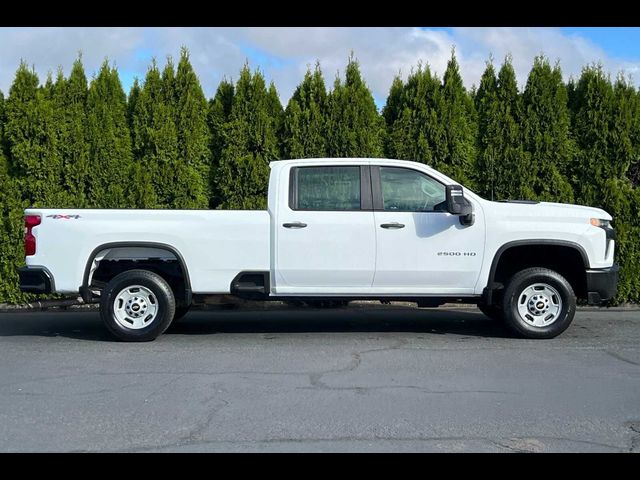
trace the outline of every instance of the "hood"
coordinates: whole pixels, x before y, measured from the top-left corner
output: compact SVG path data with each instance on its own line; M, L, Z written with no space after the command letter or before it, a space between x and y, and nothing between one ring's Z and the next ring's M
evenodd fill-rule
M549 202L539 202L508 201L504 202L490 202L496 206L496 211L500 211L507 215L544 216L579 218L597 218L607 220L612 220L612 216L602 209L588 206Z

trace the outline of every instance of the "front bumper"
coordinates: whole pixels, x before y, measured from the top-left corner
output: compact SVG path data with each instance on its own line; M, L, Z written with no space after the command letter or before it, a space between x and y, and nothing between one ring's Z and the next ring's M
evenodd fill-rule
M20 290L24 292L33 293L53 293L55 290L54 280L49 270L44 267L34 266L26 266L18 269L18 271L20 282Z
M613 298L617 290L619 274L619 265L615 264L611 267L602 269L594 269L586 271L587 296L589 305L599 305Z

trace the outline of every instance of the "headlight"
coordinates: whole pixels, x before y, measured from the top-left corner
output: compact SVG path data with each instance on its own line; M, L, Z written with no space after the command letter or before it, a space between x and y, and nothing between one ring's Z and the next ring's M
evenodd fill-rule
M610 221L608 220L601 219L595 218L591 218L590 221L591 225L602 228L606 229L611 228Z

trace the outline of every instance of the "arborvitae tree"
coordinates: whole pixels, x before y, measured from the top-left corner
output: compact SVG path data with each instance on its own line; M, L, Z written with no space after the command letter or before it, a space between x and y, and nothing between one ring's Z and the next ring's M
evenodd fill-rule
M637 164L640 158L640 97L630 80L619 74L614 85L614 102L613 119L611 132L612 136L612 156L615 161L615 169L611 171L612 175L622 178L626 176L633 165Z
M433 160L433 167L468 187L473 187L473 172L475 160L475 146L477 131L476 114L472 98L466 90L459 72L459 65L453 52L443 78L441 102L439 104L439 114L443 130L442 141L435 144L435 156Z
M174 108L177 108L178 99L177 96L176 74L174 65L172 57L168 55L167 61L163 70L162 75L162 89L166 103L174 105Z
M484 195L497 200L501 199L530 198L534 196L532 188L532 179L527 156L523 149L521 127L522 110L521 99L518 93L516 79L510 57L507 57L501 68L496 81L494 74L493 67L490 63L482 78L476 97L476 103L478 107L480 131L479 136L479 150L478 167L480 172L486 171L488 179L480 183Z
M9 174L8 162L4 150L4 124L5 120L4 109L4 95L0 91L0 302L16 302L24 298L18 288L18 281L17 268L24 263L23 258L24 253L22 243L23 227L22 218L22 206L20 200L20 194Z
M327 147L329 157L381 157L383 153L383 143L384 129L383 120L378 112L371 92L361 77L359 66L356 60L351 57L346 67L344 84L337 77L334 83L334 87L328 97Z
M403 100L404 84L400 76L395 76L392 83L385 105L382 110L382 115L385 121L386 127L391 127L400 116L402 112L403 104Z
M574 150L569 136L569 116L567 91L563 82L560 68L557 64L553 69L545 57L537 56L529 76L523 95L523 116L522 126L524 147L530 157L530 165L535 197L541 200L563 202L573 202L573 189L567 177Z
M132 132L132 144L134 143L133 138L133 120L136 107L140 95L141 89L140 84L137 77L136 77L132 86L129 94L127 100L127 118L129 127Z
M177 183L176 172L180 161L178 157L178 142L173 105L168 101L163 82L154 60L146 75L145 82L137 100L133 117L133 150L138 170L137 175L142 179L148 178L150 196L140 198L139 207L152 208L156 206L165 208L178 207L176 199L180 198L182 185Z
M319 158L327 156L326 135L326 120L328 112L327 93L325 83L318 63L313 72L307 70L303 80L297 87L288 103L285 113L284 126L284 158Z
M614 93L610 80L600 65L585 67L576 85L573 104L574 112L573 134L578 148L577 162L573 165L573 178L577 201L587 205L601 205L600 193L603 181L610 177L619 177L620 170L619 159L613 158L610 143L611 134L610 130L613 117Z
M393 87L395 91L394 96L389 98L396 104L386 110L387 116L392 123L388 124L388 136L386 142L386 153L388 157L416 161L431 165L434 158L434 145L444 137L443 127L438 116L438 106L441 101L442 90L439 79L432 74L428 66L419 65L416 71L411 73L402 89L402 93L398 92L400 81L395 81ZM392 107L397 112L392 114Z
M0 169L4 165L6 166L6 157L4 156L5 148L5 137L4 133L5 113L5 101L3 92L0 89L0 159L3 159L0 162ZM6 168L2 171L6 172Z
M272 107L262 74L258 71L252 75L246 63L241 72L236 86L229 121L225 124L224 135L226 141L215 176L215 182L221 201L219 208L242 209L250 209L265 208L270 161L278 159L278 144L276 134L276 126L270 112Z
M81 60L79 57L74 63L69 77L65 80L59 77L56 83L59 97L57 104L62 104L63 125L60 131L60 150L63 161L63 184L68 193L69 199L68 207L83 208L87 203L87 185L88 179L92 174L89 163L90 148L87 127L87 113L86 109L88 90L87 81Z
M199 81L189 60L188 51L183 47L175 78L175 108L178 148L178 161L176 165L176 195L173 201L174 208L191 209L207 208L209 204L209 174L211 153L209 149L209 129L207 123L207 117L208 105ZM171 89L170 81L166 88Z
M30 205L40 207L56 207L66 202L61 187L62 162L57 147L57 140L53 103L51 99L52 82L46 88L38 88L38 76L22 62L18 69L6 103L6 114L5 135L10 157L10 168L16 178L17 185L23 197Z
M267 94L267 105L269 114L272 119L277 141L277 159L282 159L283 141L284 110L274 83L270 82L269 88Z
M207 119L210 133L210 148L212 156L210 175L210 208L215 208L221 203L222 199L216 183L217 170L221 160L222 153L226 144L224 133L225 133L225 126L230 118L234 95L234 85L224 78L219 85L214 98L209 101L209 107Z
M616 250L617 259L621 266L621 279L616 298L640 302L640 267L638 263L640 252L640 189L634 187L628 175L630 167L637 162L640 146L638 142L640 133L640 103L635 88L620 73L613 87L613 100L612 117L610 125L610 164L600 194L601 206L613 216L617 235Z
M583 204L603 208L613 216L617 235L616 248L616 258L621 265L620 282L616 299L640 301L640 269L637 262L640 257L640 247L637 240L640 233L640 210L638 189L634 189L627 175L630 164L635 159L638 146L633 144L636 134L634 125L637 121L638 107L634 90L623 78L619 78L614 87L600 64L585 67L575 89L573 133L579 150L574 172L578 201Z
M640 109L640 90L635 90L633 97L629 99L633 105L630 109L633 113L631 114L632 120L630 137L634 153L627 175L635 188L640 187L640 112L637 110Z
M499 124L498 109L498 80L493 64L489 61L480 81L480 85L474 99L478 116L478 129L476 181L480 194L490 199L495 199L496 166L497 154L493 140L496 136Z
M87 181L88 187L87 206L97 208L123 208L130 205L131 190L138 187L131 182L132 166L132 158L131 139L126 117L127 111L126 98L116 69L110 67L106 60L102 65L97 76L91 83L87 98L87 130L90 149L90 174Z
M24 264L23 231L23 209L25 205L20 201L21 195L15 181L9 176L7 160L0 148L0 303L7 302L18 302L23 300L27 297L19 291L18 286L19 282L17 269ZM0 130L3 128L0 123Z

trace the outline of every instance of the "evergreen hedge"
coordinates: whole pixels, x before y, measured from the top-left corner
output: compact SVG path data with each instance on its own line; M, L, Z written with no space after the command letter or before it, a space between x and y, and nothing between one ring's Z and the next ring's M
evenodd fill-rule
M93 208L213 208L252 209L265 207L270 161L287 158L367 156L407 159L430 164L489 199L528 199L575 203L601 207L613 215L618 236L616 260L623 266L616 302L640 302L640 92L621 74L613 80L599 65L586 65L579 78L564 82L559 64L551 65L543 55L535 58L525 86L519 91L510 56L497 68L489 60L477 89L465 89L454 52L441 79L428 66L418 65L405 80L394 78L383 112L378 112L372 95L353 56L347 62L344 78L337 77L329 91L319 65L307 71L284 110L274 84L267 85L262 73L244 65L236 82L222 80L213 99L207 100L189 60L188 52L183 48L176 68L169 57L162 71L154 59L141 83L136 80L128 96L124 92L116 69L105 60L95 77L88 83L80 57L66 78L61 71L41 82L33 69L21 62L6 98L0 91L0 302L18 303L31 297L18 291L16 269L23 264L23 209L29 206Z

